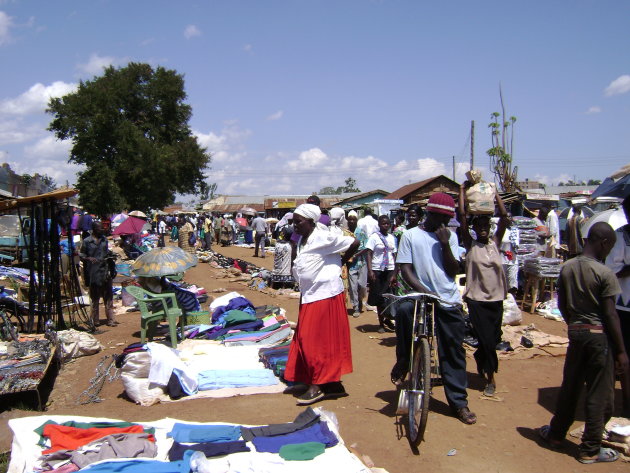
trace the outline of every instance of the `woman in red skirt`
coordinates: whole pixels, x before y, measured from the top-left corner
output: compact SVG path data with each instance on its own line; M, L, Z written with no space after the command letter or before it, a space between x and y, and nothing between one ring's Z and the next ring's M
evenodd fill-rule
M298 398L298 405L312 404L326 397L325 388L332 383L340 384L341 375L352 372L352 361L349 326L344 294L344 288L341 276L341 268L358 249L360 243L354 237L337 235L317 227L316 223L322 213L317 205L303 204L298 207L293 214L295 231L300 237L296 246L296 256L293 267L293 275L299 283L301 296L298 324L291 344L284 376L286 380L308 385L306 392Z

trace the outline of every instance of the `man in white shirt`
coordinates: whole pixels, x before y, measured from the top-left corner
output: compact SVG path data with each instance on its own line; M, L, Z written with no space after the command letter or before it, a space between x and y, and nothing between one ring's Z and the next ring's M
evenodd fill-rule
M165 220L163 216L158 216L158 229L159 241L158 246L160 247L164 247L165 245L164 239L166 232L167 227L166 224Z
M468 409L467 392L466 353L462 344L465 331L465 326L461 308L462 301L455 279L459 269L457 236L445 227L455 215L455 204L452 197L444 193L433 193L430 198L426 208L427 216L423 229L416 227L404 233L399 246L397 260L404 278L414 291L435 293L444 303L434 303L434 314L437 331L437 346L440 365L446 397L449 405L459 420L466 424L475 424L477 416ZM397 361L391 373L392 382L398 385L404 380L409 365L414 304L411 300L400 304L396 314L396 326L397 342L396 351Z
M261 249L261 257L264 258L265 256L265 241L267 229L267 224L265 219L259 215L252 220L251 226L255 233L255 250L254 257L259 257L259 246Z

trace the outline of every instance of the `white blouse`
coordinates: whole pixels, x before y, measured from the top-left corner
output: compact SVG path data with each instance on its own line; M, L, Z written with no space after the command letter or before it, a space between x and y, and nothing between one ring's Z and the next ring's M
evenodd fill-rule
M341 254L348 250L355 238L349 236L335 235L328 231L323 231L316 227L302 246L302 235L297 244L297 255L293 265L293 275L299 283L303 303L309 303L333 297L343 292L344 288L341 276Z

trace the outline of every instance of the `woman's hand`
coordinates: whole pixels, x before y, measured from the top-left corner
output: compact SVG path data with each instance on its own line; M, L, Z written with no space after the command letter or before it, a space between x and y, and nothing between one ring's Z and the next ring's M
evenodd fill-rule
M376 276L374 272L370 269L368 271L368 280L372 283L374 283L376 280Z

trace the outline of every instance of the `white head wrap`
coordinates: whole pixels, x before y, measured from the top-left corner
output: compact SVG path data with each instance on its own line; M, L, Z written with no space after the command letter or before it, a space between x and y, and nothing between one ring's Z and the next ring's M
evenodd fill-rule
M343 209L339 207L333 207L330 211L330 216L332 220L337 220L337 221L345 217L345 213Z
M310 219L317 223L321 215L321 211L319 207L315 205L311 204L302 204L296 208L296 210L292 213L300 215L308 219Z
M349 210L348 217L354 217L358 218L358 215L356 211L355 210L351 210L350 212Z

